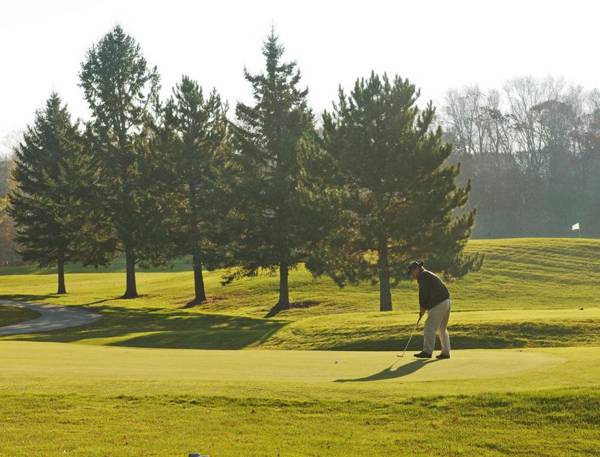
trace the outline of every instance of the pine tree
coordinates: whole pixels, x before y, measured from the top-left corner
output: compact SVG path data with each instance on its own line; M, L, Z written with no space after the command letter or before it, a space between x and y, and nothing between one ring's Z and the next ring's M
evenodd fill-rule
M326 111L323 116L323 132L324 146L332 160L335 171L330 184L336 190L338 203L337 226L306 265L316 275L327 273L340 285L367 280L380 285L380 311L392 310L391 287L406 276L406 264L410 259L427 258L429 265L447 275L460 276L482 264L479 255L467 256L462 253L474 222L475 213L457 212L467 201L470 187L457 187L455 182L460 167L445 165L452 146L443 142L441 128L433 129L434 109L430 103L422 112L416 105L418 93L409 81L396 76L391 82L385 74L382 78L372 72L370 79L358 79L349 97L340 89L338 102L331 113Z
M161 198L162 173L158 148L154 147L154 122L158 104L159 77L156 68L149 68L139 46L134 39L117 26L90 49L81 67L80 83L92 113L87 136L98 171L97 188L98 200L103 214L101 223L110 225L119 250L124 252L126 260L126 290L123 298L133 298L138 296L135 275L136 264L141 262L158 263L164 260L161 244L166 240L163 223L169 208Z
M262 268L272 272L279 270L279 299L272 312L287 308L290 304L288 278L289 270L307 258L316 242L322 234L322 228L318 222L322 211L311 178L307 173L308 166L317 150L313 116L307 105L307 89L299 89L300 75L295 62L281 63L284 49L272 31L263 47L263 54L266 60L266 70L264 74L252 75L245 70L245 78L252 86L255 103L252 107L239 102L236 109L238 123L234 126L233 131L240 174L239 184L236 190L238 233L234 255L239 267L226 280L231 280L237 277L255 275Z
M36 113L34 124L28 128L21 143L15 150L15 167L13 173L15 187L9 195L10 205L9 212L17 227L16 241L20 244L20 253L24 261L35 261L41 266L57 265L58 273L58 294L66 293L64 267L66 262L84 260L84 254L80 251L78 242L81 238L82 214L82 196L86 186L84 170L85 164L83 147L78 125L71 122L71 117L66 106L62 104L59 96L54 92L46 103L45 109Z
M185 76L174 89L172 97L167 104L164 119L164 133L167 137L162 146L167 148L173 171L171 191L177 204L177 216L171 235L175 237L178 255L191 255L193 260L195 296L190 305L206 302L206 296L203 278L203 265L209 268L215 268L223 263L224 243L219 239L222 223L226 218L228 210L229 194L226 177L227 157L230 147L230 138L225 106L215 90L206 98L198 83Z

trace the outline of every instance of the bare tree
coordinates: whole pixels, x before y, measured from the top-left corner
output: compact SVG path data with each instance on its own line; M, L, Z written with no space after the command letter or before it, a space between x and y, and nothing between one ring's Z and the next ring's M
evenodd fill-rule
M594 122L600 109L600 92L596 90L586 93L581 86L569 84L562 79L547 78L540 81L529 76L508 81L501 92L493 90L484 93L476 86L448 92L441 121L447 132L447 137L454 145L454 160L463 163L462 179L471 179L473 186L471 202L478 210L478 224L474 232L480 236L545 235L563 235L567 233L570 221L582 218L592 203L583 204L592 197L583 198L578 190L586 188L585 195L591 196L595 188L593 183L600 180L592 158L595 150Z

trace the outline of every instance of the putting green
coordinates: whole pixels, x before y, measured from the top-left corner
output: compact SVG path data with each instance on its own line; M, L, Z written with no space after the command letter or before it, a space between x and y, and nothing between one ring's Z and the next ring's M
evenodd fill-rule
M543 352L511 350L467 350L455 351L452 360L416 360L408 351L403 359L393 352L307 351L252 351L141 349L48 343L31 343L1 342L0 347L4 373L40 375L99 377L103 378L159 380L163 379L233 381L276 381L310 383L334 382L341 379L356 381L397 381L410 382L477 379L513 376L528 371L544 369L562 362L564 358Z
M400 359L395 352L291 351L248 350L244 351L151 349L95 346L73 344L0 341L0 391L47 392L77 392L125 394L196 393L232 396L274 396L288 398L342 398L346 395L360 391L384 395L475 394L485 392L508 392L596 386L600 385L600 348L553 348L516 350L456 350L451 360L414 360L411 353Z

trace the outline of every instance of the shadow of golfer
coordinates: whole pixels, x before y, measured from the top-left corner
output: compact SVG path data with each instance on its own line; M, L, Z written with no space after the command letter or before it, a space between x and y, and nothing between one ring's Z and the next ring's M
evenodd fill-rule
M353 379L339 379L334 382L364 382L391 379L403 377L413 373L422 368L426 365L437 361L438 360L421 359L415 360L407 364L398 366L397 368L394 368L395 363L381 371L372 375L366 377Z

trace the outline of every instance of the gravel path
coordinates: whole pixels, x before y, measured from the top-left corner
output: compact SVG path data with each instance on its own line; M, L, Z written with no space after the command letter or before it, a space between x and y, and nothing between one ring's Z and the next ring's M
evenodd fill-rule
M100 314L96 314L89 311L72 307L62 307L51 305L20 302L9 300L0 300L0 304L2 304L30 309L39 313L40 317L27 321L3 327L0 327L0 336L16 334L37 333L84 325L92 322L102 317Z

